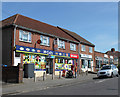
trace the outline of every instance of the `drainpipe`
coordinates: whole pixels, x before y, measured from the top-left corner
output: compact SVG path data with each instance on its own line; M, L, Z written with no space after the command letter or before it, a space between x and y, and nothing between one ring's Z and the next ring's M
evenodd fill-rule
M80 68L81 70L80 65L80 42L78 45L78 56L79 54L78 63L78 76L80 73Z
M15 45L16 35L16 29L17 25L15 25L14 30L14 48L16 44ZM13 64L12 64L14 67L14 61L15 55L15 51L13 51Z
M14 32L14 46L15 48L15 44L16 36L16 29L17 25L15 25Z

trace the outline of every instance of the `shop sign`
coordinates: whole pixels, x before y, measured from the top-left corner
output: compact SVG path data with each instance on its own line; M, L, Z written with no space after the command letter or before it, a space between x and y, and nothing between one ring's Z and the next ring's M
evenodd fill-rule
M108 58L108 55L106 54L104 54L104 57Z
M55 54L54 53L54 52L50 50L38 49L39 48L34 49L36 48L22 46L16 45L16 50L21 51L35 53L41 53L51 55Z
M78 59L79 58L78 54L70 54L70 58L73 58Z
M70 57L70 53L57 52L55 50L54 55L63 56Z
M113 59L113 56L110 56L111 59Z
M104 58L96 56L95 59L98 60L102 60Z
M81 57L86 58L92 58L92 55L82 54L81 53Z
M76 54L72 54L68 53L60 52L49 50L40 49L36 48L29 47L16 45L16 51L23 52L35 53L39 53L37 54L41 53L42 54L53 55L67 57L74 58L78 59L80 57ZM52 58L53 58L53 57L52 56Z

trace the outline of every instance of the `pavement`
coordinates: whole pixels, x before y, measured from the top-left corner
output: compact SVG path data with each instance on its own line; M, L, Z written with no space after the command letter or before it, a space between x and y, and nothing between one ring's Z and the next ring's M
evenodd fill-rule
M84 74L79 76L76 77L78 78L67 78L61 77L59 80L59 76L54 76L54 78L52 81L52 77L51 75L47 75L46 80L45 78L44 82L42 77L36 79L36 82L34 82L34 78L25 78L23 79L23 83L15 84L7 84L9 83L5 84L5 82L2 86L2 93L3 97L5 95L13 95L19 93L17 94L22 93L26 93L32 91L43 90L53 87L61 86L66 85L79 83L86 82L92 80L94 80L92 79L98 76L95 74L88 73L88 75Z

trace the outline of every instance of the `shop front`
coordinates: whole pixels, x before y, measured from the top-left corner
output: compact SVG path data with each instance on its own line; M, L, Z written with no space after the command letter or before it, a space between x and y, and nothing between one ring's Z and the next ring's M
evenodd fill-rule
M55 60L55 75L59 75L60 70L61 71L61 75L65 75L68 70L72 70L74 72L75 67L75 63L77 63L76 59L78 59L78 54L76 54L64 53L62 54L67 56L57 56L60 54L57 52L54 54L56 55Z
M60 69L61 71L66 70L64 71L72 70L74 66L74 62L76 58L77 60L78 56L77 54L73 54L67 53L59 52L48 50L41 49L29 47L22 46L16 45L16 53L21 53L22 57L21 55L22 59L21 57L23 65L24 68L24 64L29 64L34 63L34 74L35 72L37 77L38 77L42 76L45 71L45 74L53 74L54 71L56 76L57 74L58 76Z
M96 63L96 70L100 70L102 64L103 58L98 56L95 57Z
M104 54L103 66L104 65L108 65L109 63L109 59L107 54Z
M89 71L93 71L93 62L92 55L82 54L81 55L81 67L83 68L81 68L84 72L88 70Z

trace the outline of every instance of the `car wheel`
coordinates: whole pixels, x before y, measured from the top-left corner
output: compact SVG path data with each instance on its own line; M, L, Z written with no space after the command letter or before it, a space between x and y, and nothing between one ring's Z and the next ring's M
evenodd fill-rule
M114 76L112 72L111 74L111 78L115 77Z

